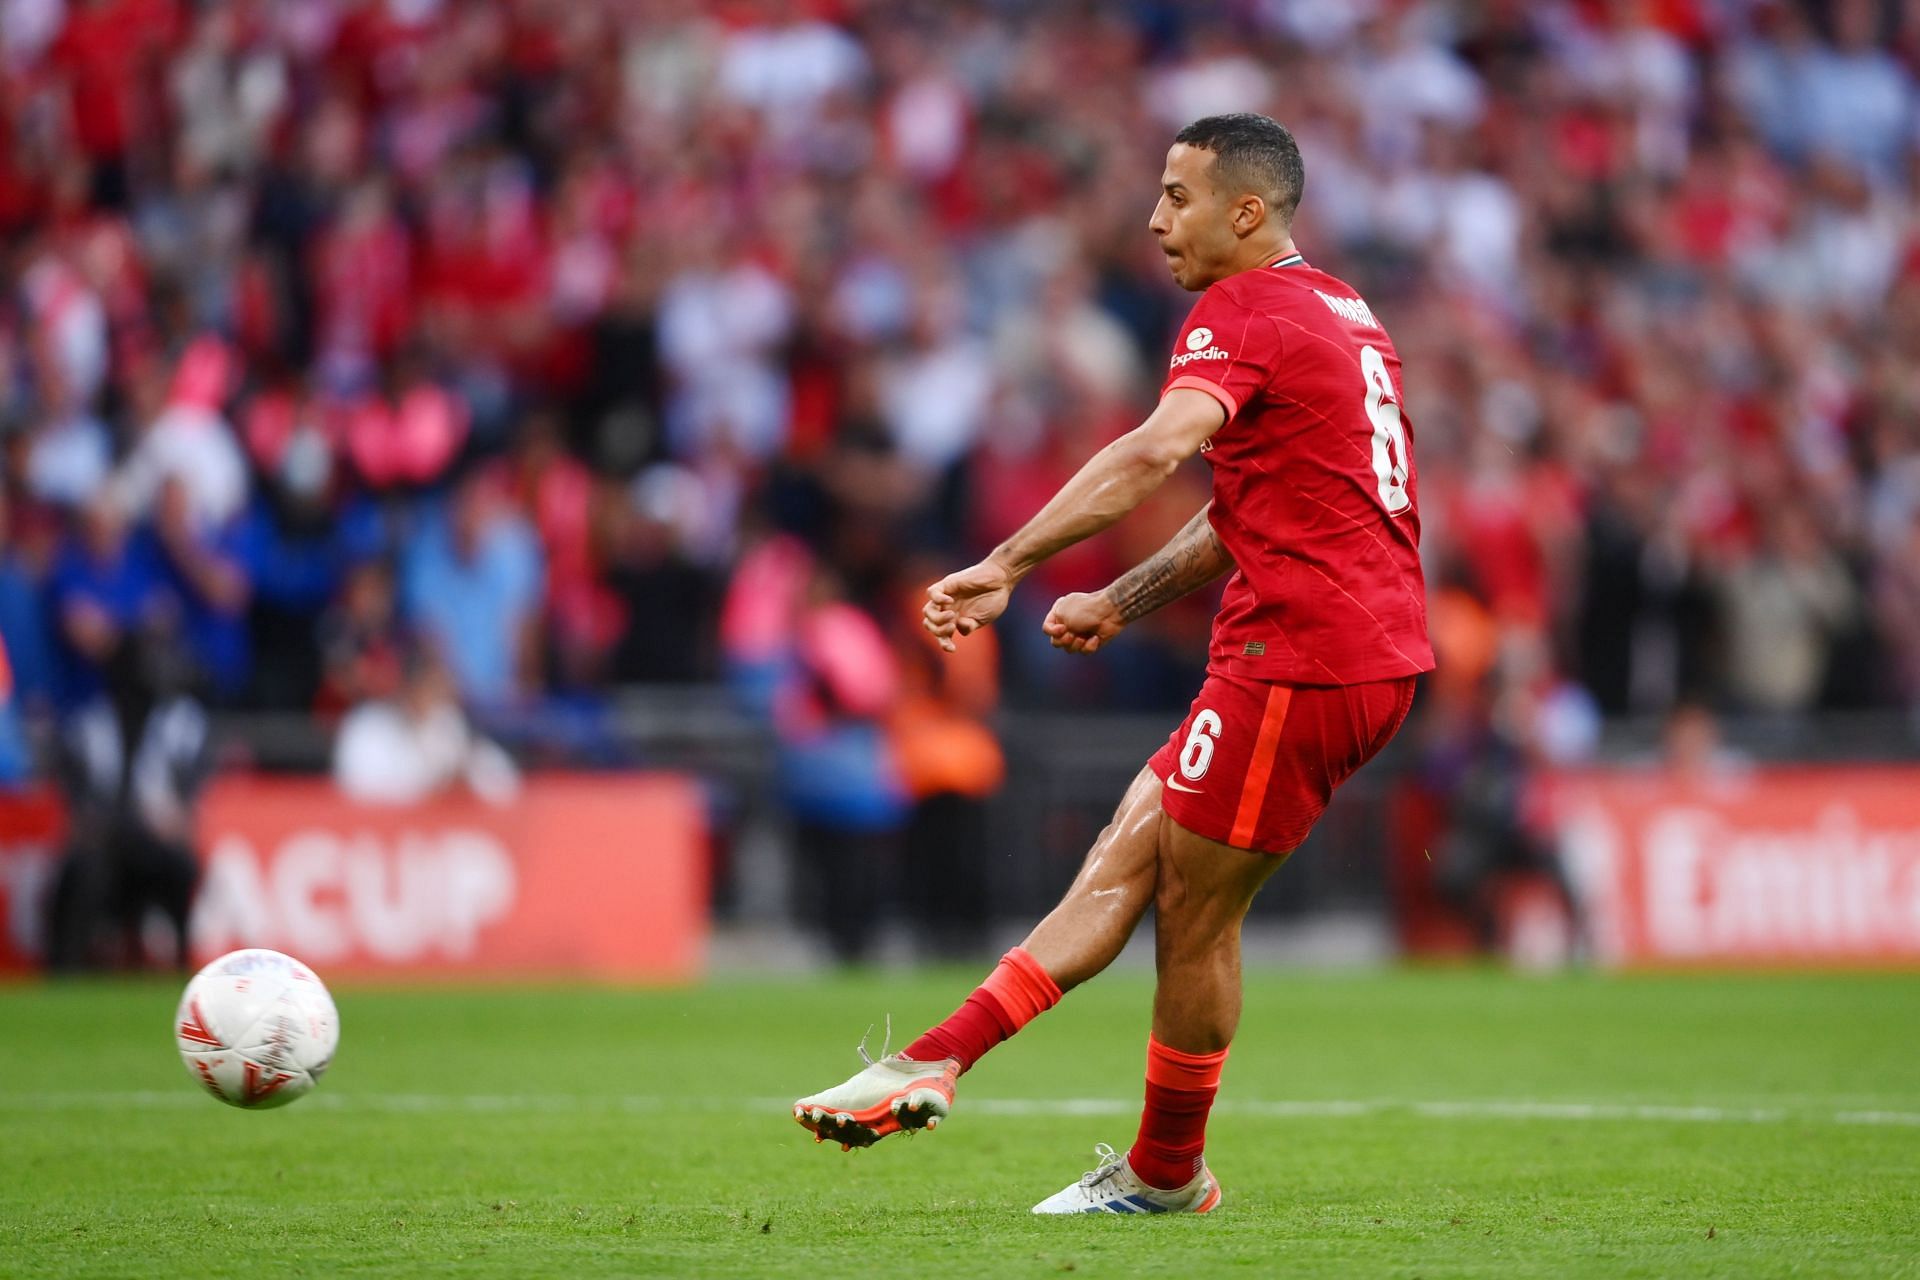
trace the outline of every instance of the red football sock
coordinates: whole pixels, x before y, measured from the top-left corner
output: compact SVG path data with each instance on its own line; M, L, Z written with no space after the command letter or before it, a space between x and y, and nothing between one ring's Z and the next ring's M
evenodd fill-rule
M1204 1148L1206 1121L1219 1086L1227 1050L1204 1054L1188 1053L1168 1047L1150 1035L1146 1071L1145 1103L1140 1129L1127 1158L1133 1170L1147 1185L1169 1191L1185 1186L1199 1170Z
M916 1062L935 1062L949 1057L959 1060L962 1072L971 1068L980 1057L1059 1001L1063 993L1040 965L1024 948L1016 947L1004 955L996 968L953 1014L906 1047L901 1055Z

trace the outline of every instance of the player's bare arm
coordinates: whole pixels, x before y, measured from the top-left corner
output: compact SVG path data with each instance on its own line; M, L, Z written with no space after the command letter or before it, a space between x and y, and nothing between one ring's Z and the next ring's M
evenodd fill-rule
M929 586L922 624L951 652L956 639L992 622L1005 610L1013 589L1032 570L1054 554L1110 527L1151 495L1182 462L1193 456L1225 421L1225 410L1214 397L1188 387L1169 391L1146 421L1094 455L1025 526L979 563Z
M1210 501L1160 550L1098 593L1072 593L1057 600L1042 626L1054 646L1072 653L1092 654L1130 623L1218 579L1235 566L1211 525Z

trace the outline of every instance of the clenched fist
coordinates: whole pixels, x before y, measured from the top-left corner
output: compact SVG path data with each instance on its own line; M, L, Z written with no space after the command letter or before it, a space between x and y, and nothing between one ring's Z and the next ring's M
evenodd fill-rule
M1043 623L1043 628L1054 647L1081 654L1093 653L1123 629L1126 623L1107 595L1103 593L1074 593L1058 598Z

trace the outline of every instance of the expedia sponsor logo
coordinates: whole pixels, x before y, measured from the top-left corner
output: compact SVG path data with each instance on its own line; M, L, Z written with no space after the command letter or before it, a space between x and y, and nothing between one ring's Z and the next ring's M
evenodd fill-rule
M1189 351L1197 351L1208 346L1212 342L1213 334L1211 329L1205 326L1195 328L1188 336L1185 345Z
M1232 358L1229 352L1219 347L1210 347L1202 350L1191 351L1175 355L1171 362L1171 367L1177 369L1193 361L1228 360Z

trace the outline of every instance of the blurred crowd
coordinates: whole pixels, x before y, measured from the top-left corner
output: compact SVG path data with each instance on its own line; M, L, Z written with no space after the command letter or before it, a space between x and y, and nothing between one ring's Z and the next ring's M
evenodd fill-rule
M1197 686L1210 607L1203 599L1145 620L1108 655L1070 664L1050 656L1037 619L1056 592L1097 585L1159 545L1206 498L1197 464L1112 536L1046 565L1001 630L992 670L957 678L926 661L909 602L926 581L991 545L1144 412L1190 298L1174 288L1146 225L1167 138L1197 116L1264 110L1298 135L1309 175L1295 238L1314 264L1347 277L1383 318L1404 356L1440 653L1432 707L1480 726L1518 719L1534 749L1577 754L1604 715L1702 705L1790 717L1816 708L1920 706L1920 225L1915 217L1920 9L1872 0L0 0L0 617L15 693L0 725L0 775L28 768L19 726L96 702L128 636L164 631L189 655L214 705L338 715L371 701L408 704L406 671L428 661L473 717L510 738L551 707L590 707L611 686L729 679L789 742L859 753L861 733L890 734L869 795L828 797L822 811L855 828L902 797L989 791L1001 766L967 729L1004 690L1027 706L1178 708ZM591 718L542 715L539 731L580 750ZM962 778L913 780L955 752L975 751ZM907 742L910 720L948 731L936 748Z

